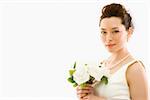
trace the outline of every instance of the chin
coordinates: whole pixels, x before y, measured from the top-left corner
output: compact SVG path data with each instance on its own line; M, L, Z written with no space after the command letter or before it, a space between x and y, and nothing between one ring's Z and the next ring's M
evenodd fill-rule
M116 51L108 50L109 53L114 53Z
M107 51L110 53L114 53L118 51L114 49L108 49L107 47Z

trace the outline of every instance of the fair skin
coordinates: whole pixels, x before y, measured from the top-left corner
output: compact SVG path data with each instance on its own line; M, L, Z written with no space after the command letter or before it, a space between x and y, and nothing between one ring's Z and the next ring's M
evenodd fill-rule
M102 19L100 25L101 35L101 39L104 45L109 52L110 52L111 56L108 58L106 67L110 68L109 67L114 64L125 56L125 55L130 54L127 49L126 45L129 39L132 34L133 30L131 27L128 29L127 30L123 24L121 24L121 19L118 17L109 17L111 18L106 18ZM136 62L130 66L129 67L127 70L126 74L126 78L128 83L130 95L132 100L148 100L148 87L146 75L145 70L142 64L138 62ZM93 87L90 85L89 85L83 89L81 89L78 85L77 90L77 94L80 100L106 100L106 98L101 96L97 96L95 95ZM128 62L133 60L134 58L130 55L125 61L119 64L111 70L111 73L115 73L120 67L121 64L125 64Z

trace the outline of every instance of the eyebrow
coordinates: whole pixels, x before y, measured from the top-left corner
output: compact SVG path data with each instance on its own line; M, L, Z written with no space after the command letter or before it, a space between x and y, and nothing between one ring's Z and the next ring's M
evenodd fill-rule
M101 30L107 30L105 28L101 28Z
M118 27L114 27L111 29L118 29ZM101 30L106 30L106 28L101 28Z
M115 28L111 28L114 29L118 29L118 27L113 27Z

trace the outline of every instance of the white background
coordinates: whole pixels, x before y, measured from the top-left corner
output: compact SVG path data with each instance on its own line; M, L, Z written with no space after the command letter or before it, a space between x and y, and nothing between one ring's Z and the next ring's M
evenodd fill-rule
M76 97L75 89L66 80L68 76L68 71L71 67L75 61L94 61L96 62L108 56L108 54L105 50L100 40L99 33L99 26L98 28L100 13L100 9L106 4L111 3L110 0L103 2L100 0L91 1L93 0L82 1L84 0L70 1L61 0L52 1L44 0L46 1L34 0L14 0L12 1L8 0L0 1L0 100L61 100L65 99L72 100L78 99ZM121 1L129 11L133 17L135 29L132 37L129 42L129 49L134 56L142 60L146 67L147 73L150 76L150 63L148 62L150 55L149 57L148 49L149 37L148 33L150 33L148 20L148 2L138 0L134 1L126 2Z

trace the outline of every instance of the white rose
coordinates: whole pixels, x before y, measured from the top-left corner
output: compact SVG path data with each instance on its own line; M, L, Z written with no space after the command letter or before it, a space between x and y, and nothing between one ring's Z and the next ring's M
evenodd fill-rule
M94 64L96 65L92 64L90 65L88 65L87 68L88 72L91 76L95 78L95 80L100 81L103 76L104 76L108 77L109 75L109 70L105 67L98 67L98 65Z
M110 70L108 68L104 67L100 70L103 70L104 77L105 76L109 78L110 76Z
M76 83L79 85L86 82L90 79L90 75L88 73L86 68L85 67L87 66L82 65L84 66L81 66L74 72L73 77Z

